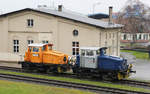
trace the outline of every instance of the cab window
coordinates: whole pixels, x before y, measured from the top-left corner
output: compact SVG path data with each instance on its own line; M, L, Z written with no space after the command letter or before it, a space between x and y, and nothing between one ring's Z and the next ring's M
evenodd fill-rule
M45 46L43 46L42 49L42 51L45 51Z
M52 50L52 46L48 46L48 50Z
M39 52L39 48L37 47L33 47L33 52Z
M33 47L29 47L29 51L31 52L32 48Z
M94 54L92 50L87 50L86 52L86 56L94 56Z
M97 50L96 53L96 55L100 55L100 50Z
M81 50L81 55L84 56L85 56L85 50Z

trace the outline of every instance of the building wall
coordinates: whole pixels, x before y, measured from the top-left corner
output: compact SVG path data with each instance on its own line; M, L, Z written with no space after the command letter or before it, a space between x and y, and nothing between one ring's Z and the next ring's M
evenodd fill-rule
M1 42L3 42L3 34L4 36L3 32L3 28L2 19L0 19L0 44L3 45L5 45ZM3 52L3 46L0 46L0 52Z
M55 30L55 24L54 24L56 20L56 18L52 16L49 16L41 14L34 12L25 12L21 13L18 13L14 15L10 15L9 18L9 31L17 31L21 32L21 31L25 32L23 31L27 32L31 31L36 32L51 32ZM28 27L27 24L27 19L34 19L34 26L32 27Z
M27 40L34 40L34 43L41 43L43 39L44 40L48 40L49 42L54 44L54 49L57 50L61 51L70 55L72 55L72 42L74 41L79 42L79 46L82 47L103 47L107 46L108 48L107 53L111 55L115 55L119 56L120 54L119 49L120 51L119 44L120 46L119 40L120 42L120 29L104 29L89 25L74 21L48 15L29 11L31 12L22 12L7 16L4 18L0 18L0 42L3 46L0 47L0 52L6 52L13 53L13 49L14 43L13 45L13 40L19 40L19 46L20 52L15 54L22 55L23 55L25 51L27 48ZM27 19L33 19L34 21L34 26L32 27L28 27L27 24ZM77 37L73 35L73 30L77 29L79 33Z
M52 44L53 40L52 32L55 32L57 27L56 26L56 19L54 17L40 14L33 12L22 12L24 13L20 13L13 15L11 15L4 19L2 22L3 23L7 21L6 19L8 19L8 24L4 26L4 23L2 27L3 28L5 29L1 30L6 33L4 36L4 37L8 38L8 42L7 42L4 44L5 46L1 48L7 48L4 52L9 52L13 53L13 40L19 40L19 47L20 53L16 53L19 54L23 54L27 48L27 40L29 40L29 39L34 41L34 43L41 43L43 39L44 40L48 40L50 44L51 42ZM34 19L34 26L32 27L28 27L27 24L27 19ZM6 46L8 45L8 49ZM3 41L2 43L4 43Z
M107 54L116 56L120 56L120 29L109 29L107 30L103 30L105 31L101 32L101 47L108 47L107 52Z
M5 45L8 45L8 18L3 19L5 18L1 18L0 21L0 43L1 41L0 45L1 44L0 48L0 52L7 52L8 46Z
M92 46L96 47L99 46L99 37L100 29L99 31L95 28L91 26L80 24L82 23L68 21L66 20L60 19L58 23L58 34L59 32L58 41L59 43L58 44L59 50L65 52L65 53L69 53L71 56L72 52L72 43L73 41L78 42L79 42L80 47L84 47L83 46L85 47ZM78 36L74 36L73 34L73 30L78 30L79 33Z

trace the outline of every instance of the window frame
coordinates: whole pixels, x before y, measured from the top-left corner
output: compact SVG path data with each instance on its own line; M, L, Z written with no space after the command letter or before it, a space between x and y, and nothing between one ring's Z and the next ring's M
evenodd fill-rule
M94 54L94 50L86 50L86 56L88 57L92 57L96 54Z
M123 40L127 40L127 34L124 34L123 36Z
M42 40L43 45L44 44L48 44L50 42L47 40Z
M27 40L28 45L34 43L34 40Z
M78 30L74 29L73 32L73 36L78 36L79 32Z
M19 53L19 40L15 39L14 41L13 39L13 52L15 53Z
M32 47L32 52L39 52L40 51L40 47Z
M72 55L75 55L73 56L79 55L79 42L75 41L73 41L72 44Z
M27 19L27 26L29 27L33 27L34 25L34 20L32 19Z

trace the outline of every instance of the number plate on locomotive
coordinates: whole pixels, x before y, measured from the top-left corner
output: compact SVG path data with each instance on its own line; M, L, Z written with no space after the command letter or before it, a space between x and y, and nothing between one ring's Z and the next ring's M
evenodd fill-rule
M33 54L33 56L37 56L38 58L38 54Z

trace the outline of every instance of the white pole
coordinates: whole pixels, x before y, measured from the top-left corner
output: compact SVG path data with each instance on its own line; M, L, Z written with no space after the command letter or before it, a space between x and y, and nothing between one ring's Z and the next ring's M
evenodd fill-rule
M94 13L94 12L96 5L100 5L102 3L98 2L96 3L94 3L93 6L93 15Z

